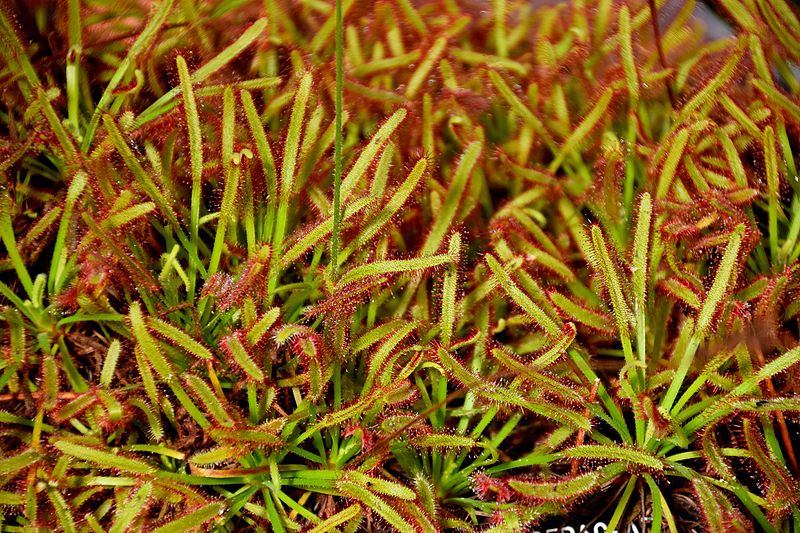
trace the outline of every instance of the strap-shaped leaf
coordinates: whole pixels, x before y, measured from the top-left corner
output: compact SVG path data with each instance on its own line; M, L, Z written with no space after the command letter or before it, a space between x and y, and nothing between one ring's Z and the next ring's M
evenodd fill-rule
M200 359L211 359L213 356L209 349L204 346L182 330L176 327L171 324L156 317L147 317L147 324L157 333L170 341L177 346L181 347L189 353Z
M526 124L531 127L535 133L541 137L554 154L558 151L552 137L540 119L536 117L529 107L517 96L505 80L494 70L489 70L488 75L491 82L516 114L521 117Z
M689 129L684 128L679 130L671 141L668 154L659 174L658 183L655 195L656 199L662 199L666 197L670 190L678 167L683 157L684 151L688 142L690 133Z
M267 206L266 223L268 227L264 232L266 241L270 243L272 234L272 224L274 224L275 212L278 199L278 182L276 166L272 150L259 114L256 108L252 97L248 91L242 90L240 95L247 120L262 166L263 173L267 188Z
M768 232L772 263L776 265L780 262L778 242L779 237L778 232L778 215L783 214L780 207L779 188L778 161L774 131L771 126L767 126L764 131L762 140L764 149L764 160L768 189L767 193L768 201Z
M571 401L576 402L582 402L582 396L576 391L568 386L553 378L536 371L530 368L524 363L502 349L497 348L492 350L492 354L501 364L521 377L528 380L533 383L536 390L541 392L546 391ZM557 350L563 353L563 349Z
M394 113L386 120L372 137L367 145L361 152L358 158L342 181L341 186L341 202L345 206L348 198L377 156L381 148L404 119L407 113L406 109L400 109Z
M443 448L447 449L464 448L473 448L477 446L475 439L461 435L454 435L438 433L420 435L410 440L413 446L421 448Z
M356 250L364 246L381 231L405 204L409 197L416 188L424 175L427 167L427 159L420 159L403 182L397 189L383 208L375 217L371 218L367 224L357 235L354 239L343 251L340 255L340 261L344 261L348 257Z
M430 269L451 263L453 258L448 254L442 254L425 257L418 257L413 259L380 261L366 264L354 268L345 273L339 280L338 285L341 287L370 277L391 274Z
M189 460L193 465L206 465L218 463L221 463L230 459L235 453L228 447L218 447L210 450L194 454Z
M729 290L734 278L734 268L739 257L739 251L745 231L744 225L738 224L731 235L711 287L699 312L695 329L702 335L706 334L719 304L724 296Z
M144 484L127 498L123 505L119 505L116 510L114 521L109 533L124 533L139 515L152 492L152 484L148 482Z
M450 346L456 321L456 294L458 286L458 269L460 261L461 245L461 235L455 232L451 237L448 249L448 253L451 257L453 262L447 269L444 276L442 291L442 298L440 324L442 344L446 347Z
M68 533L73 533L76 531L74 519L69 506L61 493L55 488L51 488L47 490L47 495L56 513L61 531Z
M263 32L267 25L267 18L262 18L257 20L251 25L232 43L217 55L191 74L190 79L191 84L200 84L230 62L254 42ZM181 85L178 85L163 95L140 114L136 119L134 125L138 127L154 119L169 109L170 102L181 93Z
M594 225L591 230L591 235L594 248L596 266L602 275L603 282L610 296L615 317L626 360L627 363L633 360L632 348L630 344L630 327L632 320L632 314L626 298L616 264L612 260L608 247L599 226Z
M64 440L60 440L53 443L53 445L65 454L97 465L104 468L108 468L136 474L153 474L156 468L145 462L91 447L78 444Z
M146 326L140 305L137 301L130 304L129 315L132 332L144 356L153 368L170 387L178 400L187 410L190 415L204 428L210 426L209 422L186 393L180 383L175 377L172 365L163 354L156 340L152 338ZM156 402L156 395L154 391L148 390L152 401ZM147 379L143 376L147 390ZM141 365L139 372L143 372ZM150 383L150 387L155 387Z
M412 500L416 499L416 495L413 490L399 483L367 475L357 470L352 470L345 473L342 479L359 484L371 491L381 494L405 500Z
M250 346L254 346L260 342L275 322L276 322L280 315L280 308L274 307L265 312L263 316L251 327L247 334L247 341Z
M517 303L533 322L550 335L554 337L559 335L561 330L556 322L552 319L521 290L512 279L510 275L497 260L492 254L486 254L486 262L495 278L506 293Z
M787 97L773 86L773 85L765 83L763 80L755 79L752 83L755 88L764 93L767 98L787 112L796 121L800 121L800 106Z
M614 461L618 461L632 465L639 465L655 471L663 471L665 468L664 463L657 457L636 449L613 445L580 445L565 449L556 455L566 458L597 459L602 459Z
M413 99L416 95L434 65L439 59L443 53L447 45L447 39L444 37L439 37L434 42L429 49L424 59L419 64L410 78L406 87L405 94L406 98Z
M145 324L145 322L139 302L134 302L130 304L129 313L129 318L132 332L143 353L153 367L160 376L165 379L172 375L173 371L171 365L163 354L155 339L152 338Z
M245 348L237 335L230 335L221 340L221 347L232 356L235 363L253 380L257 382L263 382L265 378L264 374Z
M308 533L326 533L332 531L337 527L359 516L362 511L360 505L354 504L350 506L324 520L310 529Z
M189 150L192 186L190 209L190 219L191 235L193 239L197 239L197 234L199 225L203 164L203 150L199 116L196 102L185 59L179 55L176 60L184 103L189 141Z
M619 14L619 32L620 52L630 100L631 109L636 109L638 105L639 95L639 83L632 43L630 11L627 6L623 6Z
M189 385L190 388L206 407L208 411L219 424L225 427L233 427L233 421L225 410L219 398L214 393L204 380L192 374L189 374L184 377L185 382Z
M466 148L453 175L453 178L441 208L436 217L430 232L420 251L420 255L430 255L438 251L447 232L455 217L463 194L466 188L467 182L481 154L483 146L480 141L473 141Z
M209 432L213 438L219 441L230 441L234 443L250 443L262 446L280 446L283 442L277 433L284 420L279 420L273 425L276 427L270 427L269 423L265 426L253 429L245 429L239 430L223 428L218 428L210 430Z
M134 66L139 55L148 48L164 23L174 4L174 0L164 0L159 5L157 10L150 16L147 24L129 48L125 57L118 66L96 106L94 112L84 135L82 147L83 151L87 152L92 143L101 115L108 111L116 90L119 85Z
M689 283L675 277L671 277L661 281L658 286L662 291L691 308L696 310L700 310L701 302L700 297Z
M685 120L700 107L710 101L723 86L729 82L741 60L744 50L745 39L741 38L737 43L729 59L715 76L681 109L680 114L681 119ZM662 197L657 195L658 198Z
M392 506L384 500L358 484L351 481L342 480L338 482L336 486L341 493L347 496L359 501L378 514L391 526L401 533L415 533L416 529L414 525L405 520Z
M180 224L169 199L157 186L131 149L122 133L111 116L105 114L103 121L105 128L114 147L119 154L141 188L158 207L160 212L164 215L173 227L177 228L181 228Z
M442 365L452 376L471 392L486 399L498 405L513 405L570 426L577 428L589 429L589 421L583 416L568 409L550 403L531 400L525 397L520 392L504 387L499 384L479 378L473 374L460 363L446 350L439 348L437 354Z
M596 330L607 334L615 332L613 325L613 318L596 310L588 308L584 306L574 302L560 293L553 291L548 296L559 312L562 316Z
M69 230L73 226L73 222L72 218L75 207L80 196L88 181L88 176L84 171L80 171L75 174L68 189L56 239L54 250L54 259L51 263L51 267L48 282L48 289L51 294L57 293L63 285L68 253L66 246L66 241ZM13 249L6 244L10 254ZM24 285L25 283L25 277L20 277Z
M223 512L224 508L223 504L215 502L206 505L194 511L172 521L154 530L153 533L184 533L188 530L201 527Z
M539 501L551 501L568 502L584 496L600 488L606 483L627 470L625 463L617 462L605 466L592 472L563 480L551 482L531 482L511 479L508 484L511 488L526 497Z
M798 501L797 486L785 464L769 452L762 436L751 419L745 418L743 422L743 432L747 446L752 458L769 481L770 491L773 500L778 508L787 508Z
M418 324L415 322L409 322L396 329L394 333L386 338L381 345L369 359L369 369L364 380L364 384L362 388L362 397L371 392L373 383L390 358L390 356L400 342L416 328Z
M333 229L334 221L333 217L329 217L307 233L299 240L285 253L281 259L283 268L288 267L290 263L296 260L312 247L320 243ZM353 201L345 207L342 220L347 221L370 204L371 198L365 197Z
M213 275L218 270L228 226L234 211L234 204L238 194L240 172L241 154L234 157L233 149L235 122L235 102L233 92L230 87L226 87L223 97L222 144L222 164L225 184L211 256L208 268L208 276ZM249 150L243 150L242 154L249 158L253 156Z
M548 168L549 172L555 172L561 165L566 157L578 148L596 125L605 115L613 96L613 90L608 87L597 100L594 106L579 125L573 129L570 135L564 142L561 148Z
M13 456L0 459L0 475L5 475L12 474L37 462L40 458L41 454L35 450L31 449L27 449L21 453Z

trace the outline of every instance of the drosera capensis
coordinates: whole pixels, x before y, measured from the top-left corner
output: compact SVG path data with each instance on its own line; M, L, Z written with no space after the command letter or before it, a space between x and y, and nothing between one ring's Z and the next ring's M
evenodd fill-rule
M357 2L353 0L236 2L69 0L54 6L8 3L0 8L0 381L0 530L127 531L521 531L602 520L610 531L634 524L641 531L800 531L798 450L800 345L800 185L797 177L800 122L800 12L788 0L689 0L669 19L669 3L654 0L542 3L519 0ZM699 15L714 11L730 26L730 36L707 40Z

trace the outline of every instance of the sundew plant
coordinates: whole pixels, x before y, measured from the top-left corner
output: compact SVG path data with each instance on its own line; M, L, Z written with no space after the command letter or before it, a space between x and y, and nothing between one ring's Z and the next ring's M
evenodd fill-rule
M800 15L790 0L574 0L563 2L500 0L18 0L0 7L0 532L367 531L531 531L603 520L610 530L800 532Z

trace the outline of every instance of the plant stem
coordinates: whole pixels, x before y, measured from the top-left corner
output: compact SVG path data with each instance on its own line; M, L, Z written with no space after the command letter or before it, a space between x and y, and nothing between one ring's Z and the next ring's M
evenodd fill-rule
M343 68L342 64L343 48L343 25L342 4L341 0L336 0L336 83L335 106L335 126L333 204L333 225L331 245L331 255L332 275L335 280L338 274L338 257L340 242L341 208L341 193L340 195L342 168L342 117L343 95Z

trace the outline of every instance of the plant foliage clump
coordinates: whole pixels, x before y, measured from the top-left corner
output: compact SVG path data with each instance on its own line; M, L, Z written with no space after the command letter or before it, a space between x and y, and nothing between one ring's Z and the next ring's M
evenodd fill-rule
M549 6L527 1L145 1L8 2L0 12L0 530L129 531L237 530L310 531L518 531L572 517L656 531L800 531L800 468L798 463L800 260L800 12L786 0L689 0L670 12L661 1L578 0ZM729 27L729 35L710 41L698 16L713 9Z

